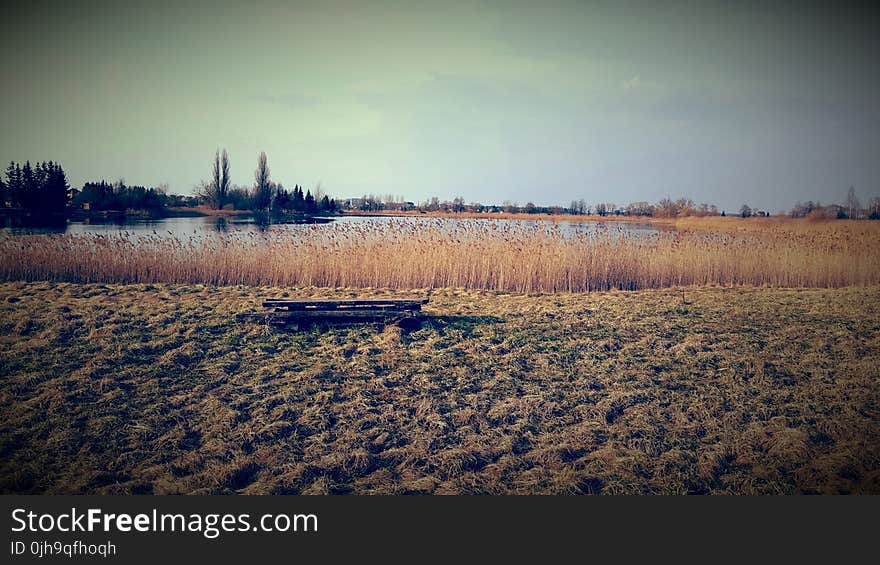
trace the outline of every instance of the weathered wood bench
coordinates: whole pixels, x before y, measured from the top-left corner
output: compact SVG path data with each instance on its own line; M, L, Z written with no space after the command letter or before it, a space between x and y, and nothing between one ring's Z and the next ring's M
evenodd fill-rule
M271 325L278 326L297 326L297 329L304 329L315 323L349 324L360 323L379 323L383 324L396 323L406 327L415 327L421 318L421 307L429 301L426 297L422 299L369 299L347 300L302 300L268 299L263 301L262 306L271 310L265 313L240 315L239 319L260 319Z

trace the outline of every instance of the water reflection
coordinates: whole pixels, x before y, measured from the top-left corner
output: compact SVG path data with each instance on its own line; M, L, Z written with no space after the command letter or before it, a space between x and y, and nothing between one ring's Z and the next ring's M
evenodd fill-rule
M0 216L0 233L8 233L17 234L38 232L39 233L65 233L68 226L67 220L63 217L54 216L44 217L16 216Z
M214 228L217 232L224 233L229 232L229 224L226 217L222 216L218 216L215 220L214 224Z
M254 213L253 217L252 215L253 224L259 232L266 232L271 224L270 218L267 213Z

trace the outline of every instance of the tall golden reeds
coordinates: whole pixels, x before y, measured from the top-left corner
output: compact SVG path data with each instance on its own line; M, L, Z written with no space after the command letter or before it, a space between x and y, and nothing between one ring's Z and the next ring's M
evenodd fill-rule
M156 236L133 238L123 235L0 235L0 279L135 283L158 282L227 285L419 288L457 287L519 292L555 292L653 288L686 285L745 285L783 287L833 287L880 284L880 232L872 227L837 229L837 223L796 230L769 224L762 229L708 231L688 228L642 236L612 227L576 234L565 233L559 226L477 221L448 222L440 219L421 223L399 220L318 226L294 232L241 233L184 239Z

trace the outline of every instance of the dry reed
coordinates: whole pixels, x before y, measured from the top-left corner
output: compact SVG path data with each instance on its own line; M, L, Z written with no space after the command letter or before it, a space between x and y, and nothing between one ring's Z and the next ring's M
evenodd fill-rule
M185 239L156 236L134 239L121 235L33 235L0 237L0 280L45 280L78 282L149 283L203 283L217 285L424 288L454 287L519 292L574 292L615 289L638 289L690 285L797 287L829 288L880 284L880 230L858 222L839 230L836 223L788 229L784 223L758 229L709 231L699 228L639 235L600 226L595 232L567 234L559 226L467 221L452 223L437 219L423 224L401 221L308 227L299 232L238 233Z

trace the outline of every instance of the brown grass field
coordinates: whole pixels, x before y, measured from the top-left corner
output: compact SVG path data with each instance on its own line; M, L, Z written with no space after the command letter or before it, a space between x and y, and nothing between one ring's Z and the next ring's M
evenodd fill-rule
M422 288L460 288L514 292L576 292L615 289L629 290L694 285L836 288L880 284L880 222L815 222L779 219L685 218L676 220L675 229L649 236L628 234L625 230L601 224L596 231L568 236L556 225L467 221L453 225L439 218L419 226L409 222L349 224L314 227L296 235L275 233L177 239L159 235L133 240L123 235L0 236L0 280L41 280L120 283L197 283L217 285L352 287L405 289Z
M434 318L416 331L358 326L297 332L271 331L258 324L233 322L236 313L256 310L263 296L319 297L410 296L406 291L157 284L80 284L49 282L0 283L0 491L7 493L732 493L880 493L880 287L829 289L703 288L540 294L458 289L436 289L426 310Z

